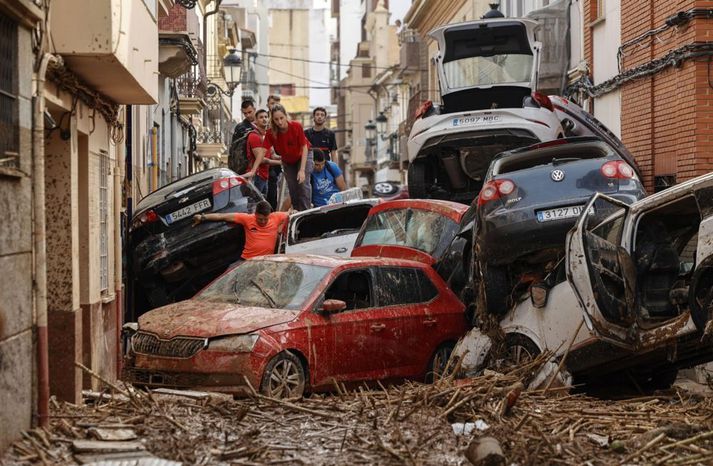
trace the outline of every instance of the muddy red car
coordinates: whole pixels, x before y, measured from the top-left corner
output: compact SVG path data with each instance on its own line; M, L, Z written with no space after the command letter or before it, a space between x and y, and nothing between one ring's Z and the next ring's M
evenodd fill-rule
M416 260L432 266L454 292L465 302L473 302L472 290L466 287L469 282L470 267L472 263L472 230L475 210L463 204L444 200L406 199L384 202L372 208L357 237L352 253L352 257L371 256Z
M332 390L336 381L347 384L381 380L425 379L442 369L455 342L467 329L463 305L434 270L421 262L367 257L352 259L320 256L276 255L246 261L225 273L192 299L155 309L141 316L134 334L130 337L124 376L127 381L153 387L193 388L238 393L255 390L274 397L298 397L306 392Z

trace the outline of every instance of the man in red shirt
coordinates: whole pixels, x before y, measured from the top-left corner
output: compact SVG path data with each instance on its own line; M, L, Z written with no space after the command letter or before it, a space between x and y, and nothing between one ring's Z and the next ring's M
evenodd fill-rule
M268 189L269 167L272 165L280 165L280 160L272 160L270 156L272 147L269 139L265 137L267 129L269 125L269 114L265 109L259 109L255 115L255 125L257 129L248 134L247 145L248 171L242 175L246 178L251 178L253 183L258 190L266 197L268 196Z
M266 201L259 201L254 214L239 213L219 214L198 214L194 216L194 226L204 221L225 221L242 225L245 233L245 243L241 258L248 259L274 253L276 241L289 216L287 212L273 212L270 204Z

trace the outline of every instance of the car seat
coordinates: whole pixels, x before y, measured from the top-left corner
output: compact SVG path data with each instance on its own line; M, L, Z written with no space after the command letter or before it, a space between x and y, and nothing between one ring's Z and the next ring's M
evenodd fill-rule
M667 318L677 315L677 308L672 301L671 291L679 276L680 264L679 255L665 226L661 221L641 223L637 236L635 256L637 272L637 287L641 305L647 310L650 317L655 318Z
M352 305L349 309L358 309L370 307L370 293L369 280L367 275L363 273L355 273L350 276L348 285L351 298Z

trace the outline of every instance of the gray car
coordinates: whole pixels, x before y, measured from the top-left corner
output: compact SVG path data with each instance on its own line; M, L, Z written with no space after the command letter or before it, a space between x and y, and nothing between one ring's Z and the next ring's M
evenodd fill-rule
M507 310L507 297L523 276L533 277L545 272L548 264L559 259L564 254L564 239L592 195L599 192L629 204L644 197L645 191L639 179L634 162L607 143L595 137L578 137L556 140L502 153L494 158L488 170L483 187L477 199L476 249L489 311L500 314Z

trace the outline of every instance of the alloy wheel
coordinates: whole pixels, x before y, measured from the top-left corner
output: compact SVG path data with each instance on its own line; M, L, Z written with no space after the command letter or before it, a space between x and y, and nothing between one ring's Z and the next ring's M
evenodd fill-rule
M304 389L304 376L301 368L290 359L285 358L277 361L270 372L267 387L267 395L276 398L289 398L301 396Z

